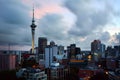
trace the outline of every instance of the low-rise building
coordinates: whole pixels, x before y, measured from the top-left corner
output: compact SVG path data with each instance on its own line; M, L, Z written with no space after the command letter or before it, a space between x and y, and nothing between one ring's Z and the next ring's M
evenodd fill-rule
M16 75L19 79L21 77L26 79L27 80L47 80L47 74L45 74L45 71L41 71L40 69L28 68L23 68L25 69L20 69L17 73L16 71Z
M50 66L52 67L46 69L48 80L68 80L69 74L70 70L69 72L69 68L65 68L64 66L57 64L59 63L54 63Z

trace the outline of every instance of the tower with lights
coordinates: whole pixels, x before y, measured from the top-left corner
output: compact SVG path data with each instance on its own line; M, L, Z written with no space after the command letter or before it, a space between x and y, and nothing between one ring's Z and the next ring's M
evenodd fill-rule
M33 13L32 24L30 25L32 34L32 52L34 55L34 40L35 32L35 28L38 26L35 25L34 14L34 7L33 9Z

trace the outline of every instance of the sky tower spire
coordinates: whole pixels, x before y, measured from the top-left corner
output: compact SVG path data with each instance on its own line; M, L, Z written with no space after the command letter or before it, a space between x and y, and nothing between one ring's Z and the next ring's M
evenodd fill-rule
M35 29L37 26L35 25L34 14L34 4L33 6L33 14L32 23L30 27L31 27L32 37L32 52L34 55L34 41Z
M33 7L33 14L32 23L34 23L35 22L34 17L34 4Z

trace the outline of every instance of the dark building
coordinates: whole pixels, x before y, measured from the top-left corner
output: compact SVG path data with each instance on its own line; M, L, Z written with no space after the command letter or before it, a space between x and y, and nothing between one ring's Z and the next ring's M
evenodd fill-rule
M44 59L45 52L45 48L47 45L47 38L43 37L39 37L38 42L38 59Z
M115 57L119 56L119 52L120 54L119 50L119 46L114 46L114 48L111 47L113 46L108 46L106 52L106 57L110 56Z
M108 46L106 50L108 56L109 54L110 56L110 52L111 53L113 49L112 46Z
M81 49L78 47L76 47L76 54L81 54Z
M68 54L68 58L71 59L71 58L75 58L75 54L76 46L75 44L71 44L71 45L67 47Z
M81 53L81 49L78 47L76 47L76 44L71 44L71 45L67 47L68 57L69 59L76 58L76 55Z
M100 40L94 40L91 44L91 51L92 53L97 52L101 51L100 50L100 46L101 42Z
M68 59L70 59L70 46L67 46L67 49Z
M114 45L114 49L116 50L116 55L119 56L120 56L120 45L116 45L115 47Z
M53 41L51 41L50 44L50 46L55 46L55 42Z
M75 58L76 52L76 44L71 44L70 47L70 58Z
M69 74L70 72L69 67L66 68L62 66L63 67L60 66L58 67L52 67L54 68L51 67L46 69L47 77L48 77L47 80L71 80L69 78Z
M94 54L96 53L99 57L105 57L105 50L106 46L102 43L101 42L100 40L94 40L91 44L91 53Z

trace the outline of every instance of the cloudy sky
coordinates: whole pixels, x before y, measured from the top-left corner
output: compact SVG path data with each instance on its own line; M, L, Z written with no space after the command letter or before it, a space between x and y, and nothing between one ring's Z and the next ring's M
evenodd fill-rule
M28 50L31 48L31 31L30 24L31 26L32 13L33 5L34 3L35 13L35 19L37 27L35 33L35 46L38 46L38 37L47 37L48 41L49 42L54 40L56 44L61 45L67 46L73 43L74 43L83 50L90 50L90 44L93 40L97 39L101 40L101 42L107 45L118 45L120 40L120 4L119 6L120 0L0 0L0 11L1 9L0 16L0 49L8 49L9 44L11 48L11 49Z

